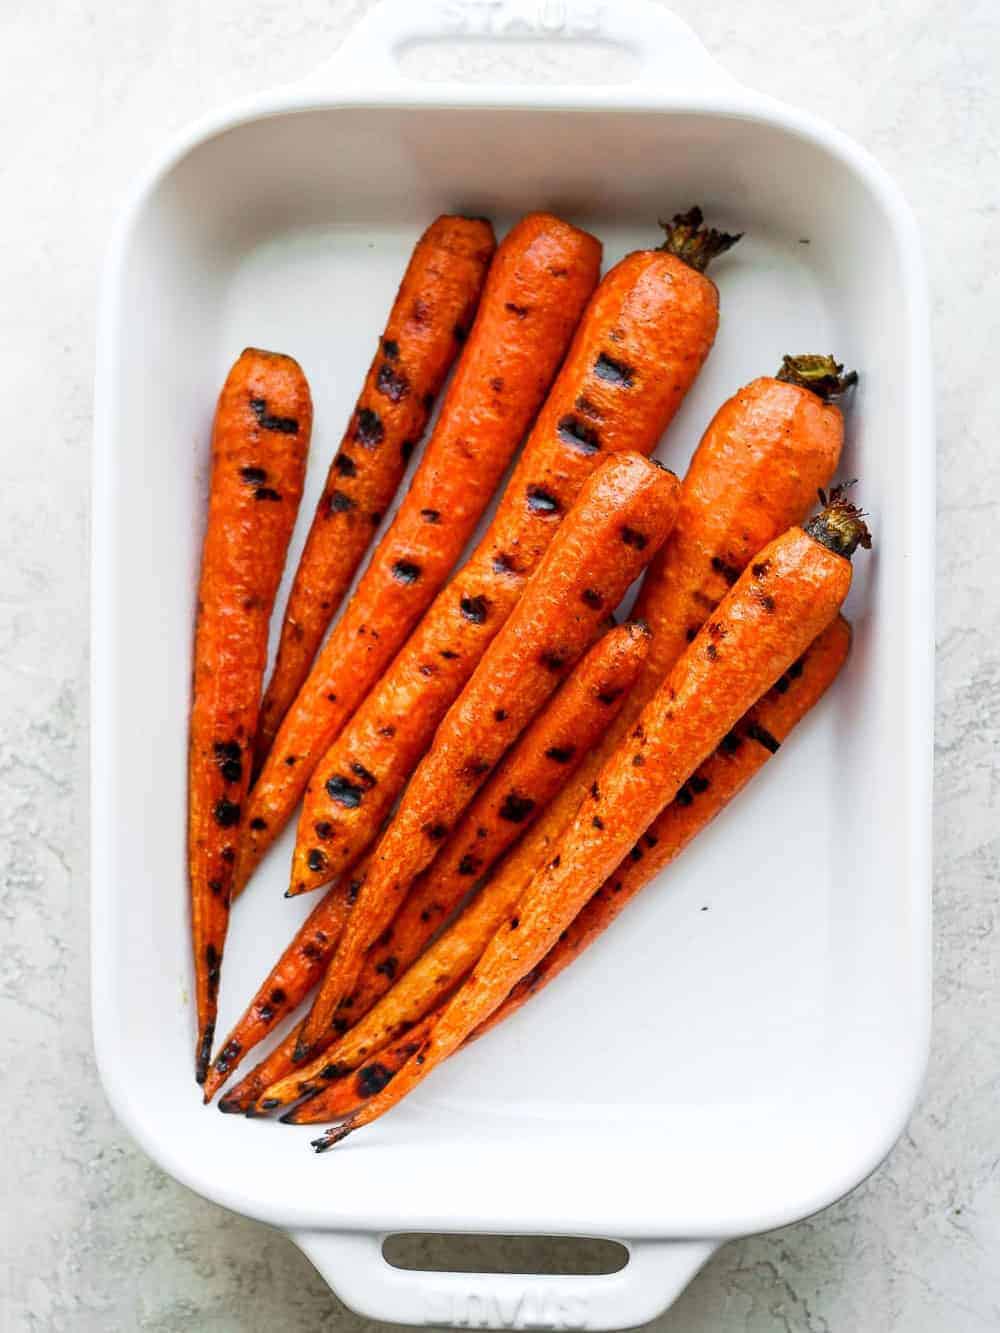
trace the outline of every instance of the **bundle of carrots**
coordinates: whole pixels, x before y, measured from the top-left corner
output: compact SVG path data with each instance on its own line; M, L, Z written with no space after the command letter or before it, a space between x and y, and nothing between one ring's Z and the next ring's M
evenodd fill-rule
M524 217L498 246L486 220L440 217L418 240L316 510L285 609L271 681L262 691L269 621L304 483L313 407L304 374L291 358L249 349L235 364L219 398L198 603L189 761L189 860L197 1008L196 1075L209 1102L247 1056L314 993L296 1025L220 1102L220 1110L258 1115L278 1110L289 1124L338 1122L314 1143L321 1152L393 1107L440 1062L505 1019L561 973L748 783L832 684L849 653L850 628L840 615L856 547L871 544L862 514L833 482L844 438L840 399L856 379L829 356L786 356L777 374L740 387L711 420L682 482L650 458L714 344L720 297L705 268L740 238L705 228L695 208L668 223L663 245L626 256L600 280L600 242L548 213ZM302 802L287 894L325 890L211 1060L229 907ZM409 486L349 600L341 604L401 481L453 362L452 380ZM483 537L459 570L452 572L519 445L521 453ZM612 613L642 574L632 620L616 626Z

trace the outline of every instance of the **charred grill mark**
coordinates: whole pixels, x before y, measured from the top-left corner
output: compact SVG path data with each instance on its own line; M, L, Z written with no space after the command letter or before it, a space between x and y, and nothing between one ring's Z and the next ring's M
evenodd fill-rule
M688 784L694 794L698 795L702 794L709 789L710 785L709 781L697 773L696 773L688 780Z
M290 754L285 757L284 762L286 766L293 767L298 761L298 755Z
M742 738L734 731L730 731L719 744L718 748L722 753L730 755L736 753L742 746Z
M408 395L410 387L409 382L403 373L396 370L386 361L380 368L376 380L376 387L377 391L394 403L398 403Z
M314 831L317 837L324 841L329 840L333 835L334 830L332 822L325 820L321 820L314 823Z
M384 426L378 414L370 408L365 407L358 410L353 438L365 448L376 448L384 438Z
M718 649L714 643L709 643L706 647L705 652L706 658L711 661L717 660L718 654Z
M441 822L436 822L422 826L422 831L431 841L441 841L447 836L448 830L447 826Z
M624 525L621 530L621 539L625 544L638 550L643 550L648 543L648 539L646 535L627 525Z
M220 857L223 862L231 865L235 863L236 857L236 851L234 847L230 846L226 846L221 850Z
M540 654L539 659L540 663L548 669L555 672L563 669L569 659L567 653L562 649L555 648L545 650Z
M422 520L429 524L439 524L441 516L439 510L432 508L425 508L420 511Z
M256 831L262 831L267 828L267 824L266 820L259 816L254 816L249 822L250 829Z
M325 782L325 789L332 800L346 809L355 809L360 806L364 793L364 788L342 775L333 775Z
M207 969L207 983L210 996L214 998L217 993L220 979L221 956L214 944L208 943L205 949L205 962Z
M772 754L776 753L780 747L780 742L766 729L754 721L747 729L747 736L760 744Z
M344 513L356 508L356 503L354 500L339 489L335 489L330 492L328 502L328 513Z
M565 764L570 762L574 756L575 752L575 747L571 745L569 746L553 746L545 751L546 757L559 764Z
M350 766L352 774L357 777L365 789L368 790L377 785L377 779L364 765L357 761L353 761Z
M494 719L498 722L503 722L508 716L506 710L499 708L494 711Z
M597 430L573 414L567 414L560 418L557 424L557 433L560 440L588 454L592 454L600 449L600 437Z
M460 600L460 612L464 618L475 624L482 625L486 620L489 613L490 603L486 597L480 596L462 596Z
M264 468L250 465L239 468L241 479L249 485L260 485L266 482L268 478L268 474Z
M413 561L405 560L398 560L391 567L392 576L398 582L405 585L413 584L420 576L422 571L420 566Z
M517 572L516 567L512 559L507 554L499 553L493 557L492 564L493 572L499 574L508 574Z
M328 863L328 859L325 853L319 848L311 848L307 857L307 864L310 871L314 873L322 873L326 868Z
M390 981L394 979L398 970L398 960L394 955L389 955L378 964L375 969L376 973L384 976Z
M453 660L458 658L459 654L455 651L448 649L441 649L439 655L445 660Z
M512 790L506 796L499 810L499 817L507 822L516 823L522 823L531 813L535 807L535 801L523 796Z
M366 1098L372 1097L384 1089L394 1076L394 1072L378 1061L364 1067L357 1073L356 1086L359 1095Z
M336 456L334 460L334 466L336 470L341 476L348 477L354 477L357 473L357 466L353 458L349 455L341 451Z
M604 604L604 599L600 592L591 588L586 588L581 594L581 599L590 609L598 610L602 608Z
M594 367L594 372L599 379L608 383L627 389L632 387L634 371L629 365L602 352L598 357Z
M477 874L482 864L481 859L470 853L466 853L461 859L457 868L457 874L470 877Z
M297 435L299 430L299 422L294 418L274 416L268 413L266 400L262 398L251 398L250 407L262 429L284 434Z
M768 572L770 567L770 560L766 559L751 566L752 574L755 579L760 580L764 578Z
M557 513L561 510L558 500L541 486L530 486L527 490L527 500L528 506L534 513Z
M599 421L603 419L603 414L599 408L586 395L580 394L575 402L575 408L586 416Z
M397 341L390 339L382 339L382 346L383 354L390 360L397 360L399 356L399 345Z
M685 638L687 643L692 643L697 636L699 631L697 626L689 626L685 632Z
M240 805L223 797L216 802L213 811L214 820L219 826L224 828L233 827L239 823L241 812Z
M254 493L254 498L257 501L272 502L280 502L282 498L281 493L270 487L263 486L257 488Z
M619 688L602 691L597 694L598 701L603 705L608 706L615 702L620 697L623 692L623 688Z
M213 749L215 760L224 780L229 783L237 783L241 781L243 775L242 756L241 748L238 742L231 740L214 742Z
M592 819L592 825L595 829L602 830L606 827L600 816L595 815Z

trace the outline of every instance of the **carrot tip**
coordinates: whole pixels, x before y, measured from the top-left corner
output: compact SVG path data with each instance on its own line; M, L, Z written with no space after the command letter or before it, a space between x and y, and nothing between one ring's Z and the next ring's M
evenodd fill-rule
M222 1114L239 1114L243 1109L236 1099L224 1099L219 1101L217 1108Z
M211 1059L211 1050L214 1037L215 1021L211 1021L203 1028L196 1056L195 1080L199 1085L203 1085L206 1080Z
M312 1141L311 1145L317 1154L324 1153L345 1139L354 1129L353 1119L349 1118L339 1125L330 1128L319 1138Z

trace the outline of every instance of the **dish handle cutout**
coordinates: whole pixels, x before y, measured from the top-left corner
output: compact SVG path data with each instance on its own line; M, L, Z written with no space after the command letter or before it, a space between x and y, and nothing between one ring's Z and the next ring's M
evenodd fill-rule
M382 1250L388 1236L376 1233L300 1231L291 1236L344 1304L363 1317L414 1325L503 1330L619 1330L646 1323L665 1312L722 1242L717 1240L619 1241L629 1257L619 1271L597 1275L426 1271L397 1267L387 1261Z
M644 90L662 96L674 93L717 94L736 91L739 85L712 57L689 26L653 0L420 0L383 0L356 24L330 63L306 80L328 89L332 85L370 97L426 83L411 55L427 56L434 84L472 86L463 75L463 68L486 75L488 83L476 82L477 91L520 83L520 96L514 101L562 99L575 89L584 101L612 88L622 98ZM524 83L515 66L526 47L552 56L544 82ZM465 65L453 55L465 45L474 57ZM603 67L591 57L603 48L609 56ZM483 51L495 47L496 61L483 61ZM450 58L434 61L434 45Z

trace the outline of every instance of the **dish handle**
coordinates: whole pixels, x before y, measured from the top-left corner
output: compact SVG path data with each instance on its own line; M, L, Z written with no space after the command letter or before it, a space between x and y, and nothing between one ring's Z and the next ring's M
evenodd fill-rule
M379 95L427 85L407 72L403 59L409 50L426 45L458 44L495 45L529 44L540 49L596 43L627 56L631 73L609 75L606 82L589 72L586 82L542 82L510 85L502 80L478 85L483 94L503 85L506 103L565 99L570 92L587 101L599 92L603 105L615 97L628 101L637 93L717 95L736 91L740 86L713 58L690 27L654 0L419 0L383 0L358 20L329 64L308 80L326 84L335 78L337 85L376 101ZM436 86L465 81L460 77L445 77Z
M300 1231L291 1236L346 1306L364 1317L406 1324L490 1329L619 1330L646 1323L666 1311L722 1242L715 1240L620 1241L628 1251L628 1263L619 1272L600 1276L459 1273L400 1269L388 1264L382 1253L384 1234Z

